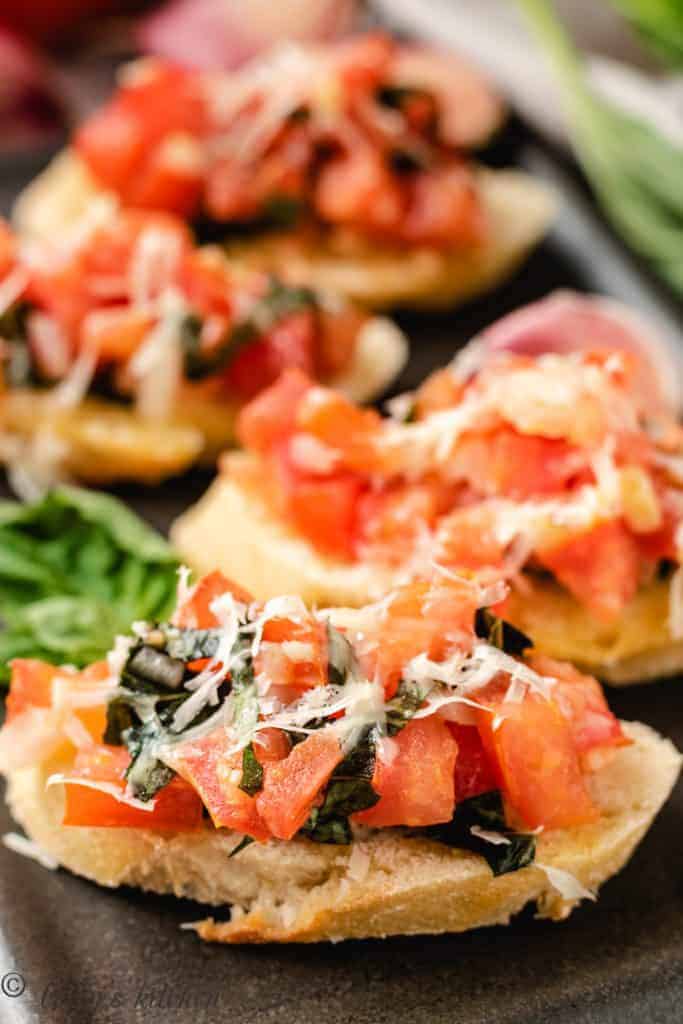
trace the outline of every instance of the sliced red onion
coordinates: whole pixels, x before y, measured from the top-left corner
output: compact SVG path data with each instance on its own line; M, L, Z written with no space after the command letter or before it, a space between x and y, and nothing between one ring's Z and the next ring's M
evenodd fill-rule
M9 149L46 140L58 133L63 120L61 106L51 67L27 39L0 24L0 146Z

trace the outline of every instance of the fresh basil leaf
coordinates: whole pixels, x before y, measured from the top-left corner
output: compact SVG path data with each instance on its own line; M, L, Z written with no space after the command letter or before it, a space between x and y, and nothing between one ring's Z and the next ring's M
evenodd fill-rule
M508 622L497 616L486 608L481 608L476 611L475 622L475 631L477 636L510 655L519 657L526 650L533 647L533 641L524 633Z
M501 794L497 789L463 801L457 805L452 820L445 824L428 827L425 832L428 836L449 846L464 849L478 854L486 860L495 876L516 871L534 862L536 847L536 837L531 834L514 832L507 828ZM493 843L482 837L472 833L472 827L497 833L508 841L504 843Z
M62 486L48 493L41 501L26 505L10 501L0 501L0 616L5 630L0 634L0 679L8 677L7 661L16 656L33 656L57 663L70 663L80 667L102 657L110 648L116 634L127 632L133 619L165 619L170 612L175 601L177 558L166 542L119 501L111 496Z
M258 760L254 751L253 743L249 743L243 750L242 761L242 777L238 787L252 797L262 789L264 773L263 768Z

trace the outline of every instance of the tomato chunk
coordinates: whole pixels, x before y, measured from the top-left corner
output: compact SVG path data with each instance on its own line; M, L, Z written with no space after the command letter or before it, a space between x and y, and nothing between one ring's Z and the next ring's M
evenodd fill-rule
M569 723L575 748L581 754L597 747L626 745L631 742L624 734L619 721L609 708L602 686L596 679L580 672L571 665L540 654L532 654L528 660L531 667L539 673L557 679L552 695Z
M455 769L458 747L447 723L432 715L422 719L413 719L396 736L379 745L372 785L381 798L375 806L355 814L353 820L372 827L396 826L401 825L418 827L451 821L455 805Z
M262 683L268 685L268 694L273 695L284 691L281 695L287 704L299 696L307 689L327 684L327 641L325 625L312 617L307 617L297 622L283 618L270 619L264 625L261 645L254 664L255 671Z
M173 766L192 786L198 792L216 827L224 827L250 836L261 841L269 838L269 830L262 820L254 798L239 788L242 774L242 752L227 755L229 741L224 729L219 729L195 741L188 741L178 746L173 755Z
M319 441L340 453L346 467L361 472L371 470L377 463L374 440L382 425L382 419L375 410L361 408L339 393L322 387L313 387L304 394L297 408L296 425L298 430L312 435Z
M177 611L174 618L175 624L182 628L210 628L219 625L218 620L210 608L213 600L229 591L237 601L249 604L252 599L248 592L218 571L214 571L201 579L192 590L187 600Z
M263 788L256 798L256 806L261 817L273 835L281 839L291 839L305 823L320 792L343 757L339 743L335 735L326 728L310 734L303 742L296 745L286 759L263 766L265 775Z
M287 317L276 324L262 337L250 342L234 359L223 376L225 386L244 400L249 400L275 382L285 370L294 369L310 376L314 371L314 318L310 309Z
M637 593L640 570L640 560L637 542L621 521L613 520L599 525L554 548L538 551L538 558L577 599L582 602L601 620L607 622L613 621Z
M260 452L266 452L293 431L296 419L296 409L302 397L313 385L308 376L299 370L292 369L284 372L277 382L262 392L241 410L237 424L237 437L244 446Z
M83 783L99 782L114 786L123 796L126 786L123 775L130 760L128 752L123 748L101 745L79 751L75 761L74 768L65 784L65 809L63 824L68 826L125 827L180 831L193 830L202 826L202 805L197 793L183 779L175 778L157 794L149 811L133 807L117 799L113 794L93 788Z
M59 668L37 659L27 659L17 658L10 663L11 673L10 688L6 703L6 722L8 723L30 707L38 707L49 708L52 703L52 685L56 676L60 674Z
M526 827L563 828L597 821L599 814L588 793L583 779L570 725L556 704L530 692L521 703L505 702L501 697L487 700L482 694L481 700L491 711L477 711L477 723L484 747L495 768L501 790L514 813ZM495 729L496 717L502 720Z
M486 752L478 730L475 726L468 726L449 722L448 726L457 743L458 751L455 767L455 787L456 803L498 788L495 771Z
M476 602L472 589L465 583L446 578L432 582L421 581L406 585L395 591L384 612L375 634L369 637L374 643L372 651L364 660L364 668L371 678L376 671L389 699L393 696L407 662L417 655L424 653L433 660L441 660L447 653L450 644L469 640L473 632L473 619Z

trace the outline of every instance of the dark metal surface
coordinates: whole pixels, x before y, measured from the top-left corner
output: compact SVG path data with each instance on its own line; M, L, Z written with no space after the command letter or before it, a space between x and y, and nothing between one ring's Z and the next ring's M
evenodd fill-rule
M680 786L626 869L605 886L597 905L585 905L563 924L536 921L528 911L506 928L485 929L459 936L410 938L305 947L224 948L204 946L178 926L203 914L197 905L125 891L105 891L62 872L50 873L0 847L0 1020L20 1024L122 1024L126 1022L283 1022L314 1024L410 1024L416 1021L501 1024L523 1021L527 1024L634 1024L681 1021L683 1000L683 792ZM401 317L413 340L412 360L399 386L414 386L428 370L445 362L457 346L495 317L558 286L609 292L647 312L657 311L673 330L679 330L679 312L602 225L574 175L548 151L515 136L506 142L519 159L559 187L563 202L556 230L512 283L456 315ZM683 683L674 681L610 694L621 717L645 720L683 746ZM118 491L139 511L162 529L205 488L208 477L198 474L151 492L132 487ZM17 184L6 177L0 200L6 207ZM12 827L5 810L1 810L0 832Z

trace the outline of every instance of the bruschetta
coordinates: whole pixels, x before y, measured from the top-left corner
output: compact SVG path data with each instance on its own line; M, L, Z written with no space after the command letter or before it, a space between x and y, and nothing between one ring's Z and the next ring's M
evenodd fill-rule
M201 570L218 564L263 599L280 590L299 593L307 602L358 605L385 592L397 580L428 577L435 564L512 582L505 613L548 655L572 661L617 684L676 673L683 665L683 573L680 568L683 513L683 437L675 406L679 368L666 347L624 310L604 300L563 293L553 296L494 325L447 368L432 375L416 393L393 403L391 417L357 407L336 393L311 385L301 374L291 373L244 410L238 431L248 451L223 457L221 473L205 497L176 523L172 536L183 557Z
M133 636L120 638L107 660L81 672L20 659L13 663L6 722L0 734L0 766L7 777L9 806L42 862L58 864L107 886L131 885L232 908L230 919L187 922L202 938L225 942L296 942L451 931L506 922L527 904L536 902L540 915L560 920L624 865L665 801L679 773L680 759L673 745L644 725L617 721L595 680L533 651L530 639L493 613L507 589L501 581L490 586L449 573L398 588L370 607L312 612L297 598L279 597L262 604L215 572L182 595L171 623L135 624Z
M257 271L232 265L218 248L197 248L184 222L172 214L113 209L104 201L72 232L49 241L17 241L0 225L0 331L3 387L0 396L0 455L10 464L20 488L31 474L44 484L64 475L98 483L126 478L150 482L182 472L197 461L211 461L234 437L235 417L242 403L275 380L284 367L299 367L364 401L384 389L403 365L408 348L400 331L388 320L357 309L346 300Z
M472 162L467 152L485 143L501 122L502 106L487 84L454 56L398 44L378 33L331 45L283 48L230 74L190 71L155 60L144 60L125 70L115 96L78 131L72 143L20 197L13 216L20 232L31 236L53 234L83 217L96 199L105 193L126 206L149 208L177 214L194 223L202 236L225 242L232 257L269 271L286 270L299 282L343 294L372 308L400 305L450 305L488 289L513 271L546 231L555 206L548 190L520 171L485 170Z

